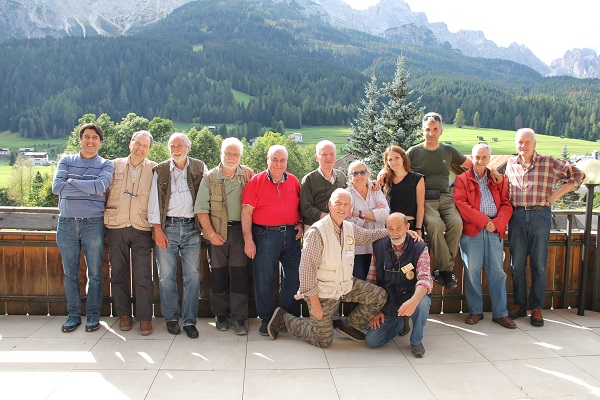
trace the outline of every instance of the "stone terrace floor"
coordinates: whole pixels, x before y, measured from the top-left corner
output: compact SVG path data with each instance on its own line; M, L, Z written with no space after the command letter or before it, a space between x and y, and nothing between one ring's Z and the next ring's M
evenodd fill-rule
M199 319L200 339L192 340L183 333L175 337L169 334L162 319L154 320L154 334L145 338L139 335L139 324L131 332L119 332L117 318L102 318L103 325L99 331L87 333L81 325L74 333L64 334L59 330L66 317L24 316L0 316L0 398L5 400L18 399L169 399L300 399L304 400L355 399L600 399L600 313L585 311L585 317L578 316L575 310L546 310L544 328L533 328L526 317L517 320L518 329L510 331L491 322L491 313L486 313L483 321L473 326L464 324L464 314L431 315L425 330L426 357L416 360L411 354L407 337L396 339L380 349L372 350L337 335L331 349L316 348L285 333L273 341L258 334L258 320L251 321L251 331L247 337L238 337L232 331L216 332L213 320Z

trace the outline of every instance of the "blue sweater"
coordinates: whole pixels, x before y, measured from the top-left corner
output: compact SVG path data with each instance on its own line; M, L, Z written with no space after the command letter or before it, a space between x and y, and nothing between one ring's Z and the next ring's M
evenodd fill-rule
M92 158L83 158L79 154L64 155L60 160L54 178L52 188L53 193L59 196L59 209L61 217L80 218L103 217L106 200L105 193L113 179L114 167L113 162L97 155ZM67 179L72 179L68 184Z

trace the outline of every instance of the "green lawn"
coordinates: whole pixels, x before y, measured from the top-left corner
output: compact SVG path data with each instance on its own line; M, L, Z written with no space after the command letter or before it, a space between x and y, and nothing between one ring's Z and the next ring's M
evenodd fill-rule
M10 176L13 170L12 166L8 166L8 160L1 157L0 162L0 188L4 188L9 186ZM46 172L52 176L53 176L55 171L56 166L38 166L34 168L34 173L39 170L43 176Z
M47 140L39 139L33 139L21 137L18 133L12 133L9 131L0 132L0 148L6 148L17 149L25 147L32 147L36 149L36 151L41 151L50 148L48 147L62 146L62 147L66 146L66 142L67 138L51 139Z

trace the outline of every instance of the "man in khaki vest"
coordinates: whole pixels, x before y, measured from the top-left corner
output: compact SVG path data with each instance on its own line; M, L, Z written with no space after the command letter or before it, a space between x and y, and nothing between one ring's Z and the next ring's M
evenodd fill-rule
M153 296L152 265L151 251L153 246L151 229L148 219L148 201L153 174L152 170L157 163L146 159L153 142L152 135L146 131L138 131L133 134L129 145L130 153L129 157L113 159L115 168L113 180L107 192L107 201L104 217L109 243L112 293L115 303L115 315L120 317L119 328L123 331L132 330L130 280L130 272L133 277L133 286L135 290L135 317L140 323L141 334L145 336L152 334Z
M341 301L358 303L357 307L336 328L339 334L357 342L365 342L365 335L362 331L371 318L379 311L386 302L388 296L383 288L352 277L355 245L365 245L388 235L385 229L369 230L359 227L345 220L350 214L352 209L352 196L346 189L338 188L332 194L328 204L329 214L312 225L306 236L300 264L300 290L297 299L305 299L310 312L310 318L297 318L278 307L268 325L268 333L274 340L280 332L287 331L313 345L325 348L330 347L333 340L333 331L332 318Z
M210 297L211 309L216 318L216 330L227 331L230 324L237 335L247 335L248 303L248 259L244 251L244 242L241 223L241 201L243 189L248 181L254 174L252 169L239 164L243 151L243 144L239 139L231 137L223 140L221 147L221 161L218 166L210 170L200 184L194 209L202 226L204 238L209 242L208 253L211 280Z

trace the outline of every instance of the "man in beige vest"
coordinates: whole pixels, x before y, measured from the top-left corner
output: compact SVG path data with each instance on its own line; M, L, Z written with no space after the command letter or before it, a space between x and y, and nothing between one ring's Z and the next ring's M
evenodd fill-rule
M330 347L333 340L333 332L332 317L338 308L340 301L359 303L356 308L336 328L339 334L357 342L365 342L363 330L370 319L380 310L387 300L387 295L384 289L352 277L355 245L365 245L388 235L386 229L366 230L345 220L350 214L352 207L352 196L346 189L339 188L332 193L328 205L330 214L313 224L305 239L300 265L300 290L297 299L305 299L310 312L310 318L297 318L278 307L268 325L268 333L274 340L280 332L287 331L313 345L325 348Z
M153 296L152 265L151 251L153 246L151 229L148 219L148 201L153 174L152 170L157 163L146 159L153 141L152 135L146 131L134 132L129 145L130 155L124 158L118 158L113 161L115 167L113 180L107 192L107 201L104 217L109 243L112 292L115 303L115 315L120 317L119 328L124 332L132 329L132 316L130 285L130 274L132 275L136 301L135 316L140 323L141 334L145 336L152 334Z

